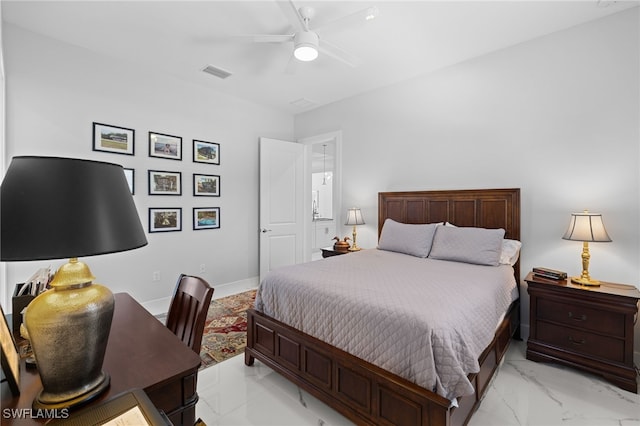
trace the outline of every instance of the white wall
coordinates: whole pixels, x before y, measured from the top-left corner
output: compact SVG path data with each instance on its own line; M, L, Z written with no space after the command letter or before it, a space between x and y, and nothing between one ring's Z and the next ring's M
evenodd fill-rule
M339 129L343 131L343 204L362 207L366 225L358 227L358 242L361 247L375 247L377 240L377 193L381 191L513 187L521 187L522 265L523 275L534 266L545 266L579 275L581 270L581 243L561 240L571 213L587 208L601 213L613 243L591 243L591 274L595 279L640 285L640 249L639 52L639 8L615 15L468 61L406 82L349 99L297 116L295 132L298 138ZM523 285L523 322L528 325L528 298ZM640 327L636 327L636 348L640 348Z
M5 79L4 54L1 47L3 42L2 31L2 9L0 6L0 175L4 176L5 168L5 107ZM0 285L0 301L2 301L2 306L5 307L9 305L5 302L8 300L7 292L5 286ZM2 262L0 262L0 284L6 276L6 265Z
M84 259L100 282L115 292L128 292L143 303L171 296L179 273L200 275L214 286L245 280L258 280L258 136L291 139L293 135L293 119L291 115L228 96L148 70L44 37L4 23L4 50L7 80L7 120L6 159L19 155L67 156L113 162L135 169L135 200L144 229L148 231L148 207L182 207L183 220L181 232L148 234L149 246L133 251ZM135 157L92 151L92 125L94 121L135 129ZM177 135L183 137L183 159L178 161L148 157L148 131ZM147 172L150 169L182 172L182 196L148 196ZM221 143L221 166L192 163L192 138ZM192 207L221 207L221 229L192 231ZM193 172L221 175L221 197L194 197L192 189ZM28 278L36 268L51 264L55 269L61 261L9 263L7 281L9 287ZM153 271L160 271L161 281L152 281ZM42 218L46 221L46 210L56 206L43 206ZM200 272L200 264L205 264L205 272Z

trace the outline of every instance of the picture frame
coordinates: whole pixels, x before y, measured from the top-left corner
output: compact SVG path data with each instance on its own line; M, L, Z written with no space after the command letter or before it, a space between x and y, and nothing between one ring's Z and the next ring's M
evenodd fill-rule
M93 151L99 151L127 155L134 155L135 151L135 130L131 129L97 122L93 122Z
M148 170L148 195L182 195L182 187L181 172L154 170Z
M193 230L216 229L220 229L220 207L198 207L193 209Z
M149 132L149 157L155 157L182 161L182 137L153 132Z
M193 174L193 196L203 196L220 197L220 190L221 180L219 175L197 174Z
M8 323L1 305L0 306L0 313L3 317L0 321L0 338L1 356L0 361L3 373L6 379L12 394L16 396L20 394L20 357L15 340L10 330Z
M211 164L220 165L220 144L216 143L193 139L193 162Z
M123 168L125 176L126 179L129 186L130 191L132 195L135 195L135 170L131 168Z
M149 233L182 231L182 208L176 208L170 207L168 208L149 208Z

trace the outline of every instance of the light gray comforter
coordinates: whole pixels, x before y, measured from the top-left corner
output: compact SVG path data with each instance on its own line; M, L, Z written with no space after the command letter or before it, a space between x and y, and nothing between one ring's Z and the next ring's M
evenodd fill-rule
M420 258L394 252L372 249L312 262L280 268L269 273L259 286L255 308L269 316L450 399L473 393L473 388L466 375L479 371L478 357L493 339L496 328L510 305L519 296L512 267L507 265L495 267Z

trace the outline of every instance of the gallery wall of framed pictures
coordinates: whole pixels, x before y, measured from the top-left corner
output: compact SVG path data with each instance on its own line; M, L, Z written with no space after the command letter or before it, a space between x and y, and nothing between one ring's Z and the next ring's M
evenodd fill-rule
M183 193L191 194L194 200L204 197L221 197L221 176L214 166L220 166L220 143L197 139L192 139L192 162L198 170L190 170L191 176L182 177L186 174L185 167L179 167L183 159L183 138L168 132L151 131L147 132L148 158L176 161L166 163L166 167L147 168L147 194L152 200L158 199L158 206L148 207L148 233L178 232L183 230L183 204L193 204L182 202ZM117 125L93 122L92 150L103 153L136 156L136 129ZM220 229L220 206L192 207L192 230ZM124 173L132 195L136 195L135 180L136 172L135 168L124 168ZM192 184L192 191L182 191L185 185Z

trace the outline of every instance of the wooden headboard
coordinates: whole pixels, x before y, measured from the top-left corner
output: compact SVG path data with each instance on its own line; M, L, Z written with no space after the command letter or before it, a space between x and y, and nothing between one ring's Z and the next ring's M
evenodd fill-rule
M378 196L378 235L380 235L384 222L388 217L400 223L419 224L441 222L449 222L457 226L467 227L500 228L505 229L505 238L520 240L520 188L507 189L453 190L431 191L389 192L380 192ZM519 283L519 261L514 268Z

